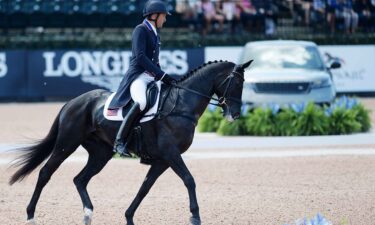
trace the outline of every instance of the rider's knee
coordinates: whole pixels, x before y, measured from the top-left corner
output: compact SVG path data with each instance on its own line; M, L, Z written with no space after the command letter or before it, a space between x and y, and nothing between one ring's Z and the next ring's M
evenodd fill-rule
M140 100L137 100L137 102L139 105L140 110L143 111L144 111L145 107L146 109L146 103L147 105L146 99L142 100L144 99Z

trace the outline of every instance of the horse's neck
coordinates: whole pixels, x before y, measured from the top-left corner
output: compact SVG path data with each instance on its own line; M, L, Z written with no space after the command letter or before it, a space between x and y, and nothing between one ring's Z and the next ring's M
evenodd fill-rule
M213 94L213 89L214 85L215 77L213 74L205 73L204 74L194 75L182 82L181 86L191 89L200 93L208 96L212 96Z
M179 108L184 109L181 111L187 111L192 114L198 119L202 115L208 104L213 94L213 90L215 78L214 74L207 73L203 73L205 74L194 75L181 82L180 85L181 86L188 89L193 90L200 93L200 94L195 93L182 89L179 92L179 98L181 102L179 102Z

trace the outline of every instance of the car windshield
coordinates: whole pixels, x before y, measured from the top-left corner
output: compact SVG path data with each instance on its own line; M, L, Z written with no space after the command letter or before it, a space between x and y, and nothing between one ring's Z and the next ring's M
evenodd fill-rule
M251 68L278 69L284 69L282 68L293 69L301 69L320 70L324 69L324 65L322 61L319 53L316 47L312 46L303 46L273 45L271 46L253 46L246 48L242 55L242 63L250 59L254 59L254 63L252 64Z

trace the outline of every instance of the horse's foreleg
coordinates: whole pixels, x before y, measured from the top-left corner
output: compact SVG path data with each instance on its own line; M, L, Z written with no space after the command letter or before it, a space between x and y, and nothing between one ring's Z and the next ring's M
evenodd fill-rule
M135 198L128 209L126 211L125 216L127 221L127 225L134 225L133 218L135 212L138 207L143 199L147 194L159 176L169 167L167 164L159 163L154 163L149 170L143 183Z
M169 155L167 159L167 161L173 170L183 181L188 190L189 197L190 203L190 210L192 214L192 216L190 220L191 224L196 225L200 225L201 223L198 204L195 190L196 186L194 179L190 172L186 166L180 154L176 154L173 156Z
M93 206L87 191L87 186L92 177L99 173L107 163L112 157L114 153L111 150L111 146L104 143L100 143L96 141L86 141L83 145L89 153L88 161L86 165L82 171L74 178L74 182L81 198L83 204L84 212L84 218L83 220L85 225L90 225L92 220L93 210Z

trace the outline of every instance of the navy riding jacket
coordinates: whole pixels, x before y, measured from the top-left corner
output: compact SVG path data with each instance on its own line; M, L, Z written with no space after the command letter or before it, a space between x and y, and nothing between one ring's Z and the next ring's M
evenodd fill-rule
M128 104L131 99L130 90L130 86L135 79L141 74L145 72L154 77L158 80L165 74L161 69L159 65L159 59L160 39L158 35L156 35L152 29L151 25L148 21L144 20L143 23L136 26L132 34L132 55L130 59L130 63L129 68L121 82L117 91L114 97L109 106L109 109L114 109L119 108Z

